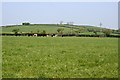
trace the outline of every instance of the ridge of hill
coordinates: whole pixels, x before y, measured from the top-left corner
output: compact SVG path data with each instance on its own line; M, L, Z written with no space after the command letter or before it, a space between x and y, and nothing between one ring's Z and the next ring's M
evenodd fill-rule
M61 28L63 29L63 33L77 33L75 32L80 31L81 35L82 33L85 34L96 34L94 33L95 31L99 34L103 34L103 32L102 31L107 29L108 28L103 28L94 26L86 25L75 25L61 24L63 25L57 24L30 24L28 25L9 25L0 27L1 29L2 27L2 33L14 33L12 31L15 29L19 29L19 32L22 33L29 33L33 32L34 33L38 33L39 31L39 33L43 31L44 29L46 32L47 33L55 33L59 32L57 31L60 27ZM114 31L115 34L116 30L110 29L110 30Z

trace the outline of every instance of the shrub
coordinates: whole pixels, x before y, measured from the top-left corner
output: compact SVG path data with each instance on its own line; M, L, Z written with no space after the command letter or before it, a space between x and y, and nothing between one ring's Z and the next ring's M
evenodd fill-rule
M42 34L46 34L46 31L44 30L43 29Z
M20 29L14 29L11 31L15 33L16 36L18 34L19 30Z
M109 37L112 32L113 31L109 29L105 29L104 31L103 29L103 34L104 32L105 36Z
M30 23L25 23L27 22L23 23L21 24L23 25L30 25Z
M59 34L63 34L64 28L58 28L57 31Z

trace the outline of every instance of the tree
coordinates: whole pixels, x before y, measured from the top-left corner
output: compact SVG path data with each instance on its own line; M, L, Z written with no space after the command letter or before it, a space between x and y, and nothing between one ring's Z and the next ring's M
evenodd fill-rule
M58 28L57 31L59 34L63 34L64 28Z
M30 32L33 33L33 31Z
M83 33L85 30L85 28L80 28L79 31L79 33Z
M15 35L17 35L19 31L19 29L13 29L12 32L14 32Z
M99 25L100 25L101 28L102 25L101 21Z
M63 21L60 21L60 25L64 24L63 23Z
M79 35L77 34L81 33L85 32L85 28L81 27L80 29L76 30L75 31L76 34Z
M46 31L44 30L43 29L42 34L46 34Z
M30 25L30 23L26 22L24 23L21 24L23 25Z
M112 30L110 29L105 29L104 31L103 29L103 34L104 32L105 36L109 36L112 32Z
M97 34L97 30L95 29L93 29L93 32L96 36Z
M89 28L86 30L89 32L93 32L93 29Z
M67 25L73 25L75 23L73 22L67 22Z
M37 34L38 33L41 31L37 30Z
M79 33L79 30L75 30L75 32L78 36Z

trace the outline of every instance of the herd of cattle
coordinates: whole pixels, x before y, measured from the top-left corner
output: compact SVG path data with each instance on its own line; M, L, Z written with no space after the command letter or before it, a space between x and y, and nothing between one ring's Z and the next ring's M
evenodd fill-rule
M0 34L0 36L26 36L31 37L29 36L33 37L31 36L42 37L58 37L56 36L61 37L70 37L74 36L79 37L115 37L120 38L120 35L112 35L106 36L102 34L102 35L86 34L56 34L58 33L54 34L56 33L47 34L33 33L23 33L19 34L21 33L15 34L5 33L1 33L3 34Z
M21 33L15 34L5 33L1 33L3 34L0 34L2 36L30 36L28 37L32 36L36 36L37 38L37 36L42 37L40 36L46 37L51 36L52 37L56 37L58 35L56 34L44 34L32 33L23 33L19 34Z

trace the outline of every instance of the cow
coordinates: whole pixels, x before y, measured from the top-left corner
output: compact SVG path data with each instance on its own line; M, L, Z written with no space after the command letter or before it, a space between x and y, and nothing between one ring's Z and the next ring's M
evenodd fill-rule
M37 36L37 34L33 34L33 36Z

